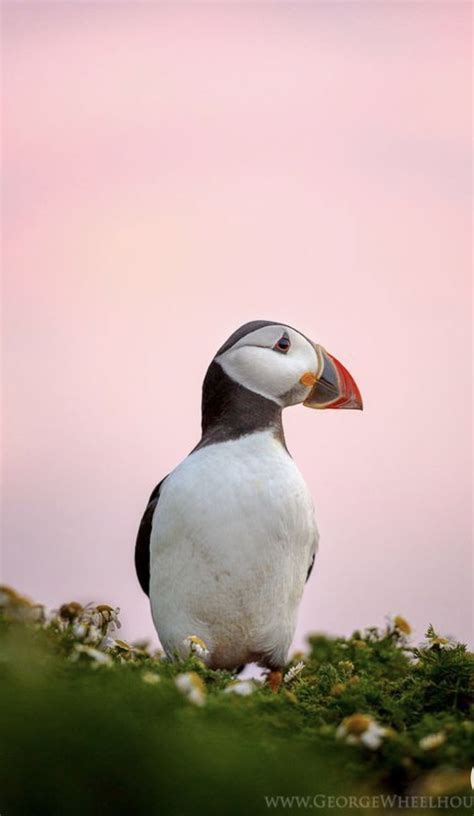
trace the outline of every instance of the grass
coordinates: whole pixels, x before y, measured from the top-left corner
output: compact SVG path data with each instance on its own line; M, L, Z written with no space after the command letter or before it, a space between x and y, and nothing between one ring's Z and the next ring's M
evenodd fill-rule
M205 643L190 639L188 660L171 664L160 654L151 654L145 644L127 644L115 636L116 610L106 605L86 609L69 603L52 615L5 586L0 591L0 813L4 816L92 816L105 814L251 814L316 809L320 813L352 813L349 797L358 797L356 812L372 814L395 812L383 800L369 797L411 796L417 809L403 806L403 813L474 812L469 776L474 759L474 725L472 719L473 659L463 645L442 639L430 627L424 647L411 647L408 623L398 616L382 630L372 628L345 638L311 635L307 653L294 657L276 694L264 683L237 680L228 672L208 670L203 662ZM298 800L271 802L277 796L298 796Z

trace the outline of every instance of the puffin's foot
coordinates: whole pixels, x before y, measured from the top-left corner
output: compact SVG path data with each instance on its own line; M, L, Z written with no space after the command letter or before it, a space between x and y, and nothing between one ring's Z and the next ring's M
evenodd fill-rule
M267 682L270 688L273 693L277 693L281 686L283 678L282 672L277 670L271 670L267 675Z

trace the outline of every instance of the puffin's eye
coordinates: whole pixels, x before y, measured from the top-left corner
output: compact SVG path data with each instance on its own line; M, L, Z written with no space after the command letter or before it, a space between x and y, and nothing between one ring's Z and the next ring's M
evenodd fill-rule
M282 336L277 342L274 347L274 349L282 353L287 353L291 345L289 338L285 336Z

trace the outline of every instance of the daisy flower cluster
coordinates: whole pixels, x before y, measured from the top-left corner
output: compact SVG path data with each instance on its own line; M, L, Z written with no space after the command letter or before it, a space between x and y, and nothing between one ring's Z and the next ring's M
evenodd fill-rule
M84 757L93 751L92 773L102 757L101 733L119 751L117 786L120 790L131 744L137 748L137 734L144 734L144 761L134 765L130 784L135 785L137 768L145 769L139 783L146 789L162 761L169 732L179 767L180 756L190 757L189 745L199 745L197 764L199 776L209 765L211 785L215 782L215 745L229 745L229 768L245 767L244 784L249 767L252 787L260 774L261 757L277 755L274 789L280 790L282 770L290 755L298 757L290 773L301 766L302 781L317 773L340 780L343 773L349 790L361 790L402 791L415 796L448 796L466 792L474 756L473 697L474 657L465 646L428 628L423 646L410 646L411 624L399 614L391 616L386 625L356 631L349 637L315 634L310 636L307 651L296 653L283 671L273 671L258 678L210 668L214 643L193 632L183 632L175 660L152 650L143 642L129 643L120 636L120 610L115 605L69 602L52 611L4 585L0 589L0 671L1 701L10 714L1 721L14 751L4 753L5 781L17 770L16 756L32 759L24 778L35 779L34 794L43 777L36 769L46 753L45 778L50 774L49 743L45 752L34 750L40 733L43 745L53 722L53 744L76 752L69 766L84 768ZM57 786L65 779L61 802L70 794L59 756L52 803L57 801ZM209 758L206 753L206 728L215 729L219 740L210 739ZM182 769L183 788L187 788L190 762ZM228 770L217 783L228 786ZM10 796L14 802L20 788L15 784ZM34 717L23 717L24 710L35 710ZM74 785L73 796L80 795L81 785ZM256 797L253 786L248 799ZM38 811L27 806L22 812ZM155 790L160 797L160 779ZM242 767L235 760L242 755ZM28 682L17 682L24 675Z
M91 603L83 605L75 601L62 604L58 609L49 610L44 605L35 603L9 586L0 585L0 612L4 620L11 622L33 624L67 635L73 642L73 650L70 656L73 661L86 658L98 665L110 665L112 661L111 652L114 652L120 663L133 656L136 650L124 641L114 639L109 635L122 627L119 618L120 609L106 604L95 605Z
M53 610L53 615L50 619L51 625L57 627L61 632L71 634L76 641L71 659L76 660L85 657L97 665L111 665L112 661L110 651L115 650L120 661L127 659L133 648L127 642L113 639L109 634L122 627L119 618L120 609L106 604L94 605L90 603L84 606L76 602L72 602L61 605L58 610Z
M69 602L52 611L7 586L0 586L0 618L8 625L0 628L19 634L30 629L43 633L35 640L83 670L84 682L91 682L91 669L123 671L129 666L127 689L132 688L135 676L142 693L154 707L163 699L169 706L170 690L192 708L208 707L214 713L222 706L231 706L237 717L257 717L264 708L270 718L283 710L289 722L295 716L295 728L299 728L303 719L323 748L326 740L339 742L340 752L347 751L346 746L355 746L353 762L366 762L370 751L374 765L397 764L397 773L414 777L464 754L471 734L468 722L459 722L458 715L468 712L471 698L471 657L464 646L438 633L430 626L421 645L413 648L409 642L412 632L410 623L400 614L390 615L385 627L373 627L354 632L350 638L315 635L309 639L309 651L295 653L285 672L273 671L260 678L242 679L231 672L209 668L212 646L195 633L188 634L179 646L180 657L170 661L163 652L151 652L146 643L130 643L118 637L121 625L119 608L108 604ZM426 786L439 784L439 777L427 777ZM429 712L428 718L416 720L417 710Z

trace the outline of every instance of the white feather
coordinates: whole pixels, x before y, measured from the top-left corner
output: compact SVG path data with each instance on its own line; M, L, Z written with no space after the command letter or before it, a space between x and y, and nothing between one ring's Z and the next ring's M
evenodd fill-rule
M247 334L227 351L215 358L229 377L248 389L275 402L281 406L304 401L310 389L299 385L300 376L308 372L317 374L320 364L315 348L305 337L298 332L286 326L271 325ZM274 350L275 345L284 332L289 337L291 345L286 355ZM294 391L294 397L289 401L284 397L290 391Z
M189 634L202 638L210 651L210 662L231 668L267 656L273 665L283 665L294 633L297 611L318 537L311 496L295 462L269 430L200 449L183 461L164 482L153 521L151 540L151 574L150 595L153 618L163 646L168 654L183 654L183 641Z

